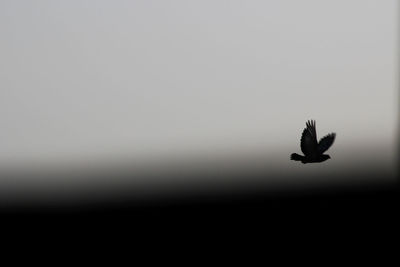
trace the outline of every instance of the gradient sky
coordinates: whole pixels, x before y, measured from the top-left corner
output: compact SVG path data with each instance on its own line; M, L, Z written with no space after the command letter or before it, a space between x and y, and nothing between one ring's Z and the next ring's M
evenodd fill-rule
M330 132L338 133L337 141L330 151L337 158L352 151L379 152L385 160L393 156L397 125L397 107L398 55L397 38L398 6L395 0L322 0L230 1L210 0L194 1L174 0L166 1L78 0L58 1L0 0L0 166L33 162L83 161L95 158L129 157L134 160L147 157L210 153L239 153L246 150L280 151L278 158L287 163L290 152L299 152L300 135L307 119L317 119L317 132L320 137Z

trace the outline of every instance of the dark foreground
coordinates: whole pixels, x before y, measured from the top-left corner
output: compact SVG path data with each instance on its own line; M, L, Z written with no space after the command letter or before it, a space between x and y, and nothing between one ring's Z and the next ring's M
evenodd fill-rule
M240 220L247 216L260 219L264 219L274 215L279 215L283 217L310 216L339 214L349 216L361 215L366 216L395 216L398 212L398 196L399 189L397 183L384 184L374 183L368 183L360 185L340 185L298 190L285 190L265 191L261 189L222 191L215 190L211 192L201 191L184 194L171 194L142 197L138 198L133 196L125 195L97 199L90 201L64 203L38 202L40 203L26 201L21 203L8 205L4 202L0 209L0 215L8 217L21 216L77 216L84 217L110 215L117 217L144 219L153 217L164 218L193 218L204 219L208 217L212 218L235 217Z
M393 238L399 224L398 188L397 184L368 184L357 186L337 186L333 188L317 188L310 190L270 192L257 191L200 193L189 196L163 196L138 200L132 197L121 197L116 199L100 200L95 202L55 205L27 203L10 206L3 206L1 210L1 225L8 233L26 236L26 232L33 233L38 238L49 235L57 239L61 236L76 237L90 236L91 240L103 241L116 238L124 240L128 234L132 242L140 236L152 243L150 236L159 238L167 234L170 240L175 240L178 235L191 239L195 236L225 236L235 240L241 236L251 236L255 238L261 234L268 237L274 236L286 244L284 236L302 236L301 240L307 240L313 235L326 240L326 235L346 243L343 239L356 235L358 240L367 240L378 237Z

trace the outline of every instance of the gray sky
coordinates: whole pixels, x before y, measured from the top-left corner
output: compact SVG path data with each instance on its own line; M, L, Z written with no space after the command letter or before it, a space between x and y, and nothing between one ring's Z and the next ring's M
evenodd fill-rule
M337 132L338 139L330 151L334 157L362 149L368 154L378 149L385 160L393 156L393 145L396 139L397 111L398 52L396 27L398 20L397 0L365 0L221 1L217 0L187 1L132 1L78 0L58 1L0 0L0 166L37 162L48 163L71 161L81 162L97 159L127 158L137 160L158 156L163 157L225 153L230 155L244 151L262 150L277 153L279 159L286 162L291 152L299 152L300 135L307 119L317 119L317 132L320 137L332 131Z

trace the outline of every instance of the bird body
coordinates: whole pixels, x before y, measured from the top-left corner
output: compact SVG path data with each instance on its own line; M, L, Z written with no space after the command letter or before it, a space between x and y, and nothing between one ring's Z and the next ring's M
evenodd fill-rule
M331 157L323 152L328 150L333 143L335 139L336 135L335 133L331 133L325 136L318 142L317 137L315 125L316 125L314 120L310 120L306 122L306 127L303 131L301 138L301 142L300 146L304 156L300 155L296 153L292 153L290 158L291 160L300 161L303 163L310 163L321 162L325 161Z

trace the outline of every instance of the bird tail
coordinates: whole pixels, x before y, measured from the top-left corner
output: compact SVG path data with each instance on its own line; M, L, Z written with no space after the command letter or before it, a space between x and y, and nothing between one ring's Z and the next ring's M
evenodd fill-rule
M296 153L292 153L290 157L291 160L300 161L302 161L304 158L304 156L302 156Z

